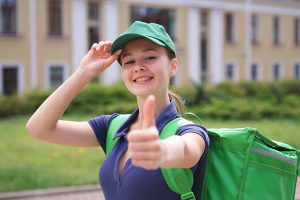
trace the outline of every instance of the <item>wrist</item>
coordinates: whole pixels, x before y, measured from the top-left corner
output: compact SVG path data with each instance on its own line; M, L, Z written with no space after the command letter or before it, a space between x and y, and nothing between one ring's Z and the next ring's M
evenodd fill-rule
M74 75L75 75L79 78L87 83L89 83L94 77L94 75L90 72L88 70L84 69L81 67L80 67L75 71Z
M166 168L171 168L175 167L184 160L184 152L185 144L181 137L174 135L176 136L172 136L164 140L162 140L162 144L163 154L161 158L160 165L161 167Z

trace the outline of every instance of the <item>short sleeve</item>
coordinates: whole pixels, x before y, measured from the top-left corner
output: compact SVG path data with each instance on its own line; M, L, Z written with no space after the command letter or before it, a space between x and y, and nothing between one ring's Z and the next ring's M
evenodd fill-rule
M205 142L207 147L208 147L209 143L209 138L207 133L207 129L204 127L197 124L188 124L183 126L182 126L178 129L176 134L179 135L183 135L187 133L195 133L199 135L203 138Z
M114 114L110 115L101 115L94 118L88 120L88 122L92 128L99 143L102 149L105 151L106 147L106 141L108 126L111 120L117 116L119 115L117 114Z
M202 137L204 139L205 143L205 150L200 160L196 166L194 167L198 167L197 166L202 159L205 158L208 151L209 143L210 142L209 139L206 128L197 124L188 124L183 126L178 129L176 134L179 135L183 135L187 133L195 133Z

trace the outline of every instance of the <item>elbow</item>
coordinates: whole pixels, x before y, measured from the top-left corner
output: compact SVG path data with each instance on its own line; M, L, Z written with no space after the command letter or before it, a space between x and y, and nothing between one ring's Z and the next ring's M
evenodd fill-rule
M40 138L41 136L40 132L35 124L33 123L29 120L26 125L26 129L29 134L33 137L36 138Z

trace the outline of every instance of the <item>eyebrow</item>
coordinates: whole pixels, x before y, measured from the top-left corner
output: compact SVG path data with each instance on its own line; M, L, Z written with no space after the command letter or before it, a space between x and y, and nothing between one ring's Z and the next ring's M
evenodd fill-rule
M144 49L142 50L143 54L144 52L153 51L157 52L158 51L154 48L146 48L148 49ZM125 53L122 57L122 59L128 56L132 55L132 53L128 52L129 53Z

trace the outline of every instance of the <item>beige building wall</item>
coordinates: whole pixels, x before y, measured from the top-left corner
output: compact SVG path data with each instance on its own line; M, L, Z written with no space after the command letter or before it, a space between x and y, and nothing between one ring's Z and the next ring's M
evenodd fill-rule
M246 61L246 38L247 32L246 34L245 17L245 13L240 11L225 11L224 14L225 15L228 13L232 13L234 17L234 35L235 35L233 43L229 43L224 40L224 64L233 62L232 63L236 64L238 72L238 80L245 80L246 78L246 67L245 69ZM225 29L223 34L225 35Z
M0 37L0 64L11 64L16 65L14 64L20 65L24 73L22 74L23 78L18 81L22 81L24 86L24 90L30 89L30 79L25 77L30 77L30 70L27 68L30 64L30 50L29 35L30 31L29 22L29 11L28 0L18 1L17 12L17 17L18 21L17 26L17 30L18 34L15 36Z
M189 77L195 68L190 62L191 50L198 45L196 44L190 49L190 32L194 30L189 24L191 8L195 8L201 16L201 12L207 12L209 17L216 11L221 11L223 18L221 24L225 25L225 21L224 17L227 13L231 13L235 16L234 20L234 43L227 43L224 39L222 44L219 44L223 66L212 72L223 73L219 77L219 82L225 75L225 64L232 63L237 66L238 81L248 80L249 72L249 65L256 62L262 69L262 81L272 81L272 65L277 62L282 66L283 72L283 79L289 79L293 78L293 66L296 62L300 62L300 45L294 45L294 20L296 17L300 18L300 2L296 2L291 0L284 1L266 0L253 0L251 5L243 0L209 1L210 0L178 1L171 2L164 0L158 1L134 0L82 0L82 3L95 2L99 2L101 10L99 22L99 26L100 40L106 40L109 34L107 30L117 30L116 35L124 31L130 23L130 10L132 5L159 8L173 9L176 13L175 34L175 43L177 50L180 63L180 72L175 81L177 85L184 85L189 83ZM75 70L77 66L74 67L74 23L73 18L79 10L73 10L75 1L63 0L63 36L58 38L48 36L48 15L47 0L18 0L17 11L18 34L15 36L0 36L0 66L6 64L18 64L21 69L22 80L20 80L24 91L35 89L35 79L33 71L36 65L36 84L38 88L45 88L47 85L47 67L52 64L57 64L64 65L68 76ZM259 40L257 44L252 44L247 40L250 36L250 28L246 26L247 21L252 13L256 14L259 18ZM272 40L273 30L272 24L274 16L279 16L281 25L281 41L279 45L274 45ZM107 8L114 8L117 18L116 23L111 23L107 18L112 10L104 10ZM32 20L32 2L35 2L35 18L34 22ZM34 36L34 29L32 23L36 23L36 36L35 40L30 39ZM77 56L88 50L88 46L82 47L81 52ZM208 60L208 70L212 71L211 60ZM225 27L222 32L218 34L225 39L224 34ZM208 18L209 27L213 26L213 22ZM216 75L211 72L207 80ZM114 75L113 73L100 75L103 76L109 76ZM86 21L81 24L88 25L87 19L82 19ZM246 14L246 8L250 8L250 12ZM208 55L211 47L208 42ZM207 37L213 37L210 31ZM207 41L212 42L214 38L208 39ZM85 13L88 10L80 10ZM200 24L195 24L195 26L200 26ZM84 30L88 27L82 27ZM36 55L33 56L34 51Z
M46 71L48 64L65 64L69 72L71 72L71 55L72 51L71 40L72 35L71 34L71 27L72 23L71 14L71 1L63 0L63 37L52 37L48 35L48 18L47 1L37 1L37 31L38 29L37 36L37 50L38 82L39 87L45 87L46 80L45 79Z

